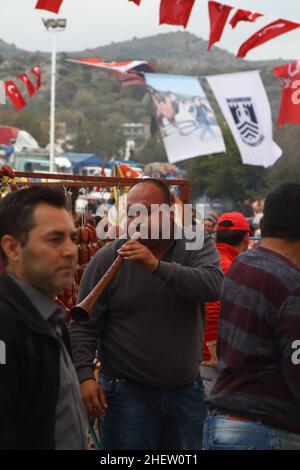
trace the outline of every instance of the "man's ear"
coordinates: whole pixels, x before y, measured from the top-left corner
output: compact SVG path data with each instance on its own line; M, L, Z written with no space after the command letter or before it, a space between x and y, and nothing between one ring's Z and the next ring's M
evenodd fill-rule
M8 260L15 262L19 260L20 252L20 243L17 239L10 235L4 235L1 240L1 247Z
M247 232L243 240L244 245L247 247L249 246L250 240L249 238L250 236L249 232Z

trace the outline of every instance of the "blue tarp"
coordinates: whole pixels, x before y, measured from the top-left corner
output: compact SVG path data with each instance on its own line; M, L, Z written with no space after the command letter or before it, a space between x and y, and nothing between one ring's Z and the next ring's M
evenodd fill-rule
M11 155L12 154L14 150L13 146L7 146L3 144L0 144L0 149L4 150L5 152L5 156Z
M73 173L79 173L82 167L93 166L103 167L108 168L112 168L115 163L122 164L126 164L130 166L139 168L143 166L142 164L135 162L131 160L112 160L108 162L101 159L101 157L96 154L90 153L81 153L65 152L60 154L60 156L69 159L73 167Z
M98 155L90 153L77 153L65 152L59 155L61 156L69 159L73 167L74 174L75 173L79 173L79 172L82 167L91 166L97 166L102 167L103 164L107 163L101 159Z
M136 168L140 168L144 166L142 165L144 164L140 163L130 160L111 160L109 163L112 165L116 163L119 164L128 164L126 165Z

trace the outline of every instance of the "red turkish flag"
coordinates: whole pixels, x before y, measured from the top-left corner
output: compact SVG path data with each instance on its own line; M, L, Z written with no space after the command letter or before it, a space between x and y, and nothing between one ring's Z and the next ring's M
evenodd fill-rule
M274 68L274 73L276 77L284 78L281 102L280 106L279 115L277 123L278 126L281 126L286 123L300 124L300 61L299 61L277 67Z
M36 5L35 8L36 9L40 9L49 11L54 13L58 13L62 4L63 0L38 0Z
M39 90L41 86L41 69L39 65L38 65L31 68L31 72L36 76L37 80L36 85L36 89Z
M134 2L135 4L139 6L141 4L141 0L128 0Z
M118 168L120 176L123 177L134 178L138 178L142 177L142 176L141 172L130 166L126 164L118 164Z
M13 81L6 81L5 83L4 81L5 92L12 102L15 108L18 110L22 109L27 104L21 93Z
M160 7L160 20L159 24L163 24L180 25L184 26L186 28L195 0L161 0Z
M230 21L230 26L231 24L232 28L235 28L236 26L240 21L255 22L257 18L263 16L262 14L258 13L253 13L250 11L246 10L238 9Z
M213 44L219 41L222 35L226 22L231 11L233 7L229 6L213 1L209 1L208 8L209 6L210 26L210 37L208 47L209 51Z
M20 80L26 85L28 92L30 96L30 97L34 95L36 90L33 84L26 73L23 73L19 75L18 78Z
M245 57L248 52L254 48L278 36L300 27L300 24L281 19L279 19L267 25L258 31L253 35L245 42L243 43L238 52L237 57Z
M115 71L115 73L120 82L122 87L138 86L139 85L144 86L146 89L146 84L145 79L142 74L138 73L140 72L133 71L122 73Z

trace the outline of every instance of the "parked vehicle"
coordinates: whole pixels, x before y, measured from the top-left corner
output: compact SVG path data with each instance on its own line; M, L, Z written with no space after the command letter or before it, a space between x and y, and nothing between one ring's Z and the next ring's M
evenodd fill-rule
M103 169L98 166L85 166L81 168L80 173L81 175L86 176L98 176L102 175L102 173ZM104 168L104 172L104 176L111 176L112 171L111 170L110 168Z
M27 172L31 172L50 173L50 163L49 156L48 152L43 152L39 151L35 152L29 151L22 152L16 153L11 157L11 165L16 171ZM55 157L54 173L73 174L71 162L65 157Z

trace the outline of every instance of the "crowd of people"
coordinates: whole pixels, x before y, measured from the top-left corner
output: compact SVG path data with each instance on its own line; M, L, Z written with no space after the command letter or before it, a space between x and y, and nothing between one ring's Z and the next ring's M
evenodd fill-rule
M55 301L56 295L71 284L77 260L76 229L62 190L46 187L32 187L8 194L0 203L0 251L3 265L0 277L0 343L5 346L5 354L0 357L0 449L63 449L78 450L87 448L88 421L98 420L102 449L107 450L189 450L300 449L300 230L296 215L300 208L300 184L284 184L272 190L266 197L260 222L261 240L253 249L248 248L253 229L249 223L249 213L235 212L209 215L204 224L205 230L201 247L188 250L184 230L181 237L175 237L175 222L170 211L168 216L171 228L169 237L162 236L162 217L156 217L153 205L172 205L172 196L167 186L155 179L145 179L134 185L128 193L128 207L147 207L147 217L140 224L146 223L149 236L131 240L121 237L106 244L92 258L81 280L78 301L84 300L119 255L124 263L94 305L89 322L73 320L67 325L64 321L64 312ZM99 375L95 374L95 359L100 361ZM159 236L154 239L150 236L154 227ZM136 218L129 216L128 224Z

